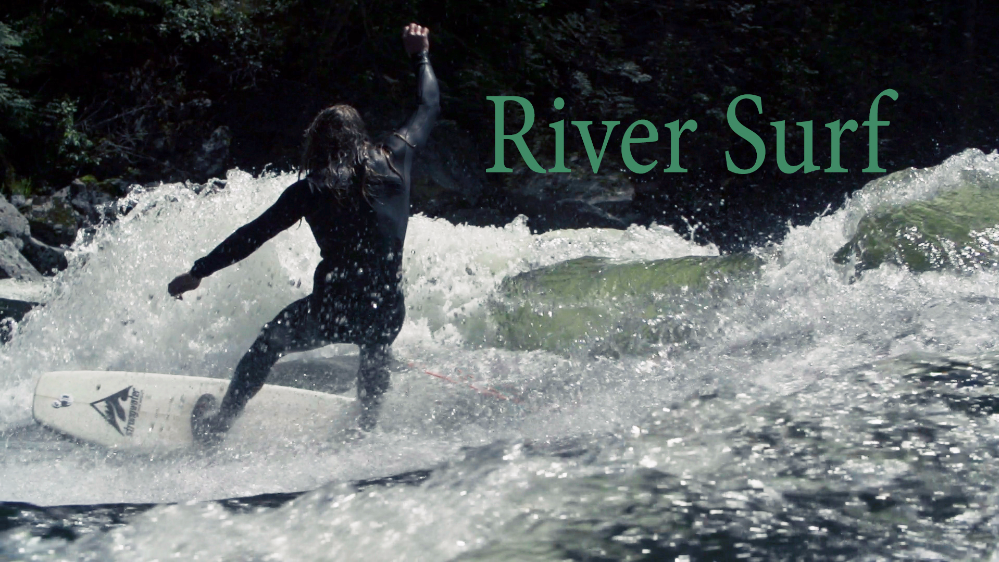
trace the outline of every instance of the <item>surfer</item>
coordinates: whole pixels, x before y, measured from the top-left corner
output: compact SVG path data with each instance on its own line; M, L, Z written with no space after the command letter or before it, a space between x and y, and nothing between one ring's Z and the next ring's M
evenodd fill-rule
M211 394L199 398L192 416L192 430L201 444L217 444L263 384L273 364L283 355L317 348L334 343L353 343L360 347L360 365L357 377L357 394L360 406L358 426L368 432L375 426L383 394L389 387L388 350L402 327L405 311L400 287L402 254L409 213L410 176L414 153L425 143L439 114L439 88L429 60L429 30L414 23L403 28L403 46L416 65L419 106L404 126L378 144L370 142L358 110L346 105L335 105L320 112L305 133L302 168L306 177L289 186L265 213L234 232L206 256L196 261L191 269L170 282L167 290L175 298L198 287L202 279L249 256L267 240L305 218L320 248L322 259L315 272L313 293L285 307L263 330L237 365L227 392L219 406Z

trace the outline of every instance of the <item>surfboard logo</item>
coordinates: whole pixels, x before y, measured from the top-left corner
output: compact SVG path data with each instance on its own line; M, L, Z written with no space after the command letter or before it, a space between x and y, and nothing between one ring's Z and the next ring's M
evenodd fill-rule
M143 392L130 386L104 398L91 403L92 407L116 430L123 436L133 436L135 422L141 408Z

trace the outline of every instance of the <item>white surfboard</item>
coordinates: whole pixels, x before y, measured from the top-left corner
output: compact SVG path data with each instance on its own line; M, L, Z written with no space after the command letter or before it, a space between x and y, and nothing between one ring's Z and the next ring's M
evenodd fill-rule
M186 376L133 372L64 371L44 373L37 383L32 413L39 423L72 437L104 446L139 451L168 451L192 446L191 415L195 403L202 394L211 393L220 401L229 384L227 380ZM266 385L249 403L228 434L227 439L287 439L307 441L328 436L335 431L356 426L355 400L347 397L280 386Z

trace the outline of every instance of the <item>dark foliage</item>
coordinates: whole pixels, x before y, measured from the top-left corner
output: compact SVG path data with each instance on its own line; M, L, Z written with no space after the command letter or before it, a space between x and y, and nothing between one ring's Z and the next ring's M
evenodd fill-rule
M493 107L486 95L521 95L531 100L538 115L528 141L542 166L553 166L554 136L546 124L561 120L618 120L601 173L623 169L619 149L622 132L635 119L647 119L661 128L659 142L635 146L639 161L660 161L648 175L626 174L636 187L632 215L677 226L701 223L700 235L731 248L781 233L787 221L806 222L875 176L860 172L868 163L867 129L844 135L841 160L848 173L785 174L776 169L774 121L786 120L788 162L801 162L804 136L795 122L813 120L815 164L829 167L829 121L865 120L873 98L885 88L897 90L899 101L883 100L879 160L887 170L932 165L969 146L993 151L999 144L999 110L991 97L999 88L999 60L984 39L998 34L999 6L979 0L922 0L801 2L793 0L732 1L568 0L417 0L347 0L340 2L305 0L8 0L0 10L0 163L5 170L4 192L52 189L84 174L135 181L202 179L212 171L198 164L198 155L223 125L232 137L227 164L258 171L265 165L291 169L298 161L302 130L319 109L337 101L357 105L375 134L398 124L412 106L411 78L397 35L404 24L415 20L431 28L435 67L442 82L444 115L472 134L492 166ZM729 130L724 117L731 100L742 93L761 96L764 114L740 110L740 119L764 138L768 159L756 173L737 176L726 169L725 150L744 167L754 160L753 148ZM490 185L479 202L503 217L520 210L506 194L533 174L522 167L511 174L489 174ZM663 173L671 157L666 122L695 119L699 130L681 137L680 160L688 174ZM573 127L567 127L567 161L577 177L590 175L585 150ZM552 108L555 96L566 100L563 111ZM517 125L518 114L509 112L508 131Z

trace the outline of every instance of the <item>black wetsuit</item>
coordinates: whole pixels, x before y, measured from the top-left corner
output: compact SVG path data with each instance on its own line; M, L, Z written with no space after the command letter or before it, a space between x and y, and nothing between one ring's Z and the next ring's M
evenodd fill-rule
M264 327L256 340L238 364L219 412L217 429L225 431L250 398L262 387L271 367L284 354L318 348L333 343L352 343L360 346L361 363L358 375L358 396L363 406L361 424L365 430L373 426L380 398L390 384L386 367L387 349L401 329L405 313L403 295L400 289L402 254L409 214L410 174L415 150L425 143L439 113L439 89L426 51L413 56L417 66L419 107L406 124L381 144L369 146L363 159L364 169L353 179L364 182L367 196L358 202L344 203L330 190L306 178L289 186L272 206L258 218L240 228L205 257L196 261L190 273L200 279L247 257L269 239L304 218L309 225L320 248L322 260L315 271L313 293L289 305Z

